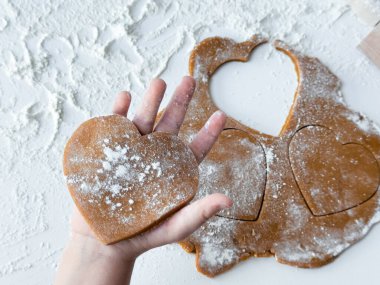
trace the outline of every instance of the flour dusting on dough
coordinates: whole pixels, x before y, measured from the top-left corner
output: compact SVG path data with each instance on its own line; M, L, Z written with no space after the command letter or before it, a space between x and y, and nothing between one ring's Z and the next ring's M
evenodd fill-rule
M240 250L235 246L232 238L235 228L235 222L224 218L214 217L209 222L204 225L192 235L202 243L202 252L200 255L199 263L203 266L208 267L212 270L214 270L230 264L236 263L239 259L239 254Z
M168 215L181 208L193 198L196 192L198 184L198 164L190 148L179 139L177 135L160 132L156 132L141 136L135 125L125 117L118 115L94 117L80 125L68 141L64 151L63 167L70 193L75 203L97 238L105 244L109 244L128 238L148 229L160 222Z
M368 117L361 113L354 112L347 114L347 118L353 122L354 123L355 123L358 128L364 131L376 134L380 134L380 127L369 119Z
M255 219L260 209L261 202L263 198L266 179L266 165L264 152L262 147L258 142L250 141L248 136L234 140L234 136L244 134L235 130L225 130L211 152L199 166L200 178L199 190L196 199L198 199L213 193L223 193L234 201L233 206L229 209L221 211L219 215L226 217L235 218L244 217L244 219ZM228 158L228 163L221 165L215 156ZM225 140L223 144L219 141Z
M198 260L198 269L205 274L213 276L228 269L240 259L246 256L267 256L272 253L279 261L290 265L304 267L319 267L329 262L345 249L364 237L369 221L377 214L378 196L377 190L379 170L375 157L380 154L368 151L365 144L349 142L362 141L363 133L355 130L346 115L349 110L343 101L340 80L317 58L304 55L280 42L275 42L275 46L289 52L298 68L299 83L292 109L280 137L269 137L247 127L230 118L227 122L228 130L243 131L263 144L264 153L268 166L263 168L268 176L262 190L266 195L257 205L261 211L247 222L243 215L230 217L223 214L226 220L231 218L236 227L232 238L226 237L227 233L213 227L207 228L199 235L192 235L187 239L196 247ZM245 140L235 135L235 141L228 141L222 134L214 148L215 153L211 152L201 166L201 180L207 180L205 190L216 188L215 192L226 191L224 187L231 187L230 193L236 192L238 210L248 205L247 189L239 184L243 181L252 184L262 172L257 169L246 171L242 181L238 173L232 176L229 167L236 169L234 158L239 157L238 162L247 157L252 166L260 164L236 146L236 142ZM223 62L240 58L246 58L250 51L258 42L253 38L243 43L238 43L228 39L210 38L199 44L192 53L196 72L208 70L210 78ZM203 113L215 109L214 103L210 101L207 85L199 84L194 100L188 111L188 119L181 135L186 137L194 131L190 123L197 125L205 120ZM376 137L370 143L374 152L378 151L376 144L380 142L380 137ZM230 239L234 242L221 246L215 243L224 238ZM209 235L217 237L204 243L202 238ZM293 144L302 133L314 131ZM312 195L317 203L303 189L313 188ZM212 249L224 257L223 262L213 254ZM234 259L229 255L237 249L238 258ZM197 74L196 79L203 82L203 76ZM356 209L350 213L346 211L351 207ZM221 175L217 178L213 177L214 172ZM322 192L317 188L324 184ZM202 184L200 194L204 196ZM325 133L317 135L316 130ZM255 234L247 235L250 230ZM247 248L249 253L242 252Z

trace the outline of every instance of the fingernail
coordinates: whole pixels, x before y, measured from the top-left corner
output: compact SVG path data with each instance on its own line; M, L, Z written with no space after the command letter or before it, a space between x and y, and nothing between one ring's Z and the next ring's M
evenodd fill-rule
M215 112L211 115L211 117L206 121L205 126L205 127L207 130L210 124L210 120L211 121L215 118L217 118L225 116L225 113L219 110Z
M207 120L204 126L206 130L208 130L210 125L210 120Z
M221 205L222 209L226 209L231 208L233 204L232 200L231 200L227 203L225 203Z
M227 116L223 111L219 110L217 110L213 115L213 116L221 118L219 117L227 117Z
M189 78L193 79L195 78L189 75L185 75L185 77L184 75L182 79L185 80L183 79Z

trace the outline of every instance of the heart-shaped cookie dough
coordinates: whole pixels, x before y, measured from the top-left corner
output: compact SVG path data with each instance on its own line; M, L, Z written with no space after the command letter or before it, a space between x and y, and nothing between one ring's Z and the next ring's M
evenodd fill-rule
M240 130L232 129L226 129L221 134L210 152L205 159L200 165L200 173L199 196L202 197L212 193L222 193L228 196L234 201L234 205L230 208L219 213L219 216L235 219L244 220L256 220L260 212L264 195L266 180L266 157L262 146L250 135ZM230 163L219 163L224 159L228 159Z
M188 203L196 195L198 184L198 164L190 148L175 135L156 132L142 137L133 123L123 116L112 115L90 119L83 123L75 132L67 143L64 154L64 173L67 179L68 188L77 207L100 241L109 244L131 237L152 227Z
M363 146L355 143L350 143L342 144L338 142L332 131L324 127L318 126L308 126L298 131L291 140L289 148L289 156L295 178L304 197L312 213L317 216L332 214L349 209L366 201L376 192L379 185L379 167L375 158L372 153Z

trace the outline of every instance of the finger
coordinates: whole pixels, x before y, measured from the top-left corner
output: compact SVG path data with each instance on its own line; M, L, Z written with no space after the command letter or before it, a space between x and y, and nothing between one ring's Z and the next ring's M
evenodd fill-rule
M158 110L166 89L166 83L161 79L153 79L151 82L149 87L140 105L137 110L133 121L139 130L141 134L147 134L152 132L157 113Z
M147 232L142 235L138 236L139 242L145 250L182 240L194 232L209 219L223 209L230 208L233 203L231 199L224 195L219 193L215 193L197 201L185 207L166 220L165 222L152 230Z
M177 134L181 126L185 116L187 108L191 99L195 89L195 80L189 76L184 76L180 84L176 89L173 96L170 101L163 115L158 123L155 128L155 131L167 132Z
M219 135L222 131L224 127L226 120L226 115L221 111L216 111L208 120L202 128L197 134L189 146L197 159L198 163L201 163L204 158L210 150L217 139Z
M114 114L118 114L124 116L126 116L131 102L131 97L130 93L126 91L121 91L116 97L115 102L113 108L113 112Z

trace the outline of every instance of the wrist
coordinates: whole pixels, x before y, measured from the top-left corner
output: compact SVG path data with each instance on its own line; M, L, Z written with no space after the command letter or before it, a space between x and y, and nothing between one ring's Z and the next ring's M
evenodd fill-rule
M78 252L84 257L90 259L98 259L100 258L122 263L127 263L134 262L138 255L132 246L128 251L120 247L116 244L112 245L106 245L99 242L96 238L78 233L72 232L70 238L67 249Z
M129 283L136 257L133 255L129 255L113 245L104 245L92 237L76 233L73 233L63 253L61 264L58 270L55 285L78 284L92 284L90 285L111 284L124 285Z

